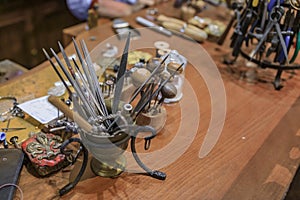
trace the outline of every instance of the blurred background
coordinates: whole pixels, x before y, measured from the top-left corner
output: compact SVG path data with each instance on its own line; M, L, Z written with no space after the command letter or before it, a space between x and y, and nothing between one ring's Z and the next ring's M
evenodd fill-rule
M58 40L62 41L62 30L67 27L71 26L80 22L76 18L72 16L68 9L64 0L12 0L0 0L0 60L8 59L19 64L29 70L46 59L41 49L53 47L56 51L58 50L57 43Z

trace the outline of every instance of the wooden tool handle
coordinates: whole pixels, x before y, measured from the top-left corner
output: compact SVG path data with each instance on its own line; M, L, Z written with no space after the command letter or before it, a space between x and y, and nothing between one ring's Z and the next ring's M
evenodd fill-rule
M179 24L171 22L168 22L166 21L162 23L162 26L170 30L176 31L180 32L180 31L183 26Z
M202 42L207 39L208 36L206 32L205 31L200 29L195 26L191 25L188 25L185 30L184 33L194 39L199 42Z
M206 32L200 29L195 26L191 25L187 25L185 28L179 24L178 24L171 22L164 22L163 21L162 26L170 30L181 32L181 29L184 28L183 30L184 34L199 42L205 41L204 40L208 37Z
M74 120L73 117L73 113L71 109L64 103L58 98L54 96L51 95L48 97L48 101L53 105L56 107L65 114L65 116L73 120Z
M92 128L92 126L83 118L76 112L74 112L65 104L58 98L54 96L50 95L47 100L61 111L69 118L73 120L76 119L76 122L80 128L84 129L87 132L91 132Z
M183 21L172 17L168 17L164 15L160 15L157 17L157 21L161 22L159 23L167 22L171 22L177 24L181 26L183 26L187 23Z

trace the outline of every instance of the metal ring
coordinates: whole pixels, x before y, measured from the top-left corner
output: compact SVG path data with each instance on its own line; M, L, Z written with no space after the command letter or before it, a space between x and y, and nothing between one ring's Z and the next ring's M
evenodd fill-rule
M0 96L0 100L14 100L14 104L15 102L16 104L17 100L15 97L11 96Z
M300 65L278 65L269 63L264 61L260 61L254 58L251 58L248 54L241 50L240 51L241 55L248 60L258 65L262 68L268 68L280 70L296 70L300 69Z
M164 41L155 41L154 44L155 48L158 49L169 49L170 46L169 43L168 43Z
M279 22L282 17L284 13L284 8L281 6L274 6L270 14L269 19L273 22Z

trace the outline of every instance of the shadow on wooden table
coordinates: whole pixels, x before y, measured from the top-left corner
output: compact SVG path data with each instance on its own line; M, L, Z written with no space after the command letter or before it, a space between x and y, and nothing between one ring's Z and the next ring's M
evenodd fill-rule
M286 195L285 200L299 200L300 198L300 169L299 167L296 173L290 186L290 188Z

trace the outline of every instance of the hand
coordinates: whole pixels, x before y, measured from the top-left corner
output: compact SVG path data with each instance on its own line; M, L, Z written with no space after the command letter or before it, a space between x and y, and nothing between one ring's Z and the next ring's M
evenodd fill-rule
M132 14L133 11L131 6L125 3L115 1L111 0L99 0L98 2L98 6L99 5L97 10L99 15L100 16L112 18L127 16L131 14Z
M140 5L141 4L149 6L153 6L156 2L155 0L140 0L138 1Z

